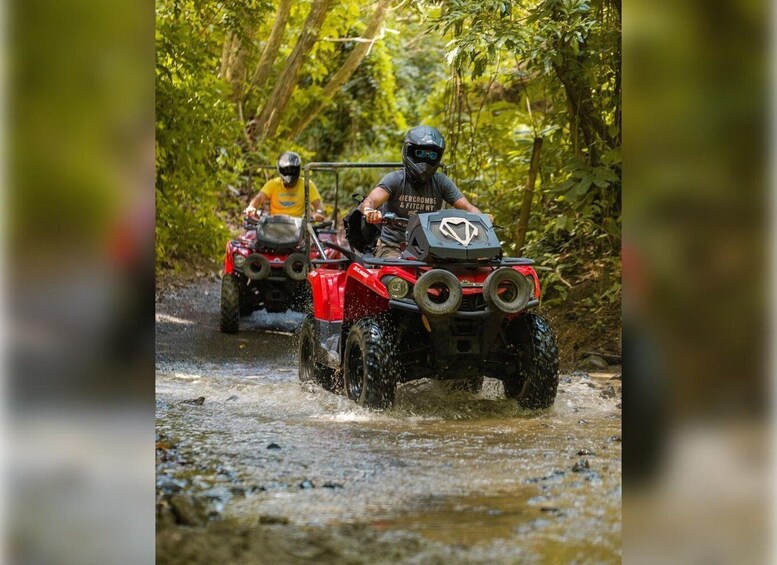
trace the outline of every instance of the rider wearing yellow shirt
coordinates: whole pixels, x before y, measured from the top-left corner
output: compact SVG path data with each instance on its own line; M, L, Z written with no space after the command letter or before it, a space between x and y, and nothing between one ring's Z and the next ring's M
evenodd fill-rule
M299 218L305 216L304 195L304 181L300 178L301 168L301 157L295 152L286 152L279 157L277 165L280 176L268 181L254 198L250 202L244 213L250 217L257 217L260 210L264 211L269 202L270 215L283 214ZM320 221L324 220L323 209L320 195L314 183L309 181L310 198L314 221Z

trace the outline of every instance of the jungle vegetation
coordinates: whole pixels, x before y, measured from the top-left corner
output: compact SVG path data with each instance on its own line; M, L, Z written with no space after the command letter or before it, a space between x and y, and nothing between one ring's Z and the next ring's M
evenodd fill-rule
M493 214L507 251L536 259L545 290L545 305L587 330L587 339L617 331L620 315L621 175L621 0L425 0L157 0L156 55L156 268L182 270L193 264L219 261L230 230L239 224L241 210L271 172L256 167L273 163L282 150L296 150L308 161L399 161L402 136L409 127L424 123L441 129L448 144L445 157L448 173L476 206ZM363 171L347 175L347 193L369 191L382 173ZM316 181L331 204L331 187L323 175Z

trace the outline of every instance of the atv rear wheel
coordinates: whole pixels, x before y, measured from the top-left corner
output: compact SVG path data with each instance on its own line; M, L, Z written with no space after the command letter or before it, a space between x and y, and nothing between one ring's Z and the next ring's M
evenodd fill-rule
M343 364L344 385L346 395L359 404L371 408L387 408L393 404L398 373L398 365L386 323L374 318L365 318L357 321L351 328L346 340Z
M315 333L315 323L313 315L307 315L300 329L299 364L299 378L302 383L309 382L313 382L320 385L325 389L331 391L335 388L335 372L330 368L320 363L316 362L315 353L317 345L317 341Z
M518 317L509 324L505 330L508 349L514 354L515 366L503 380L506 397L517 400L521 407L529 409L542 409L550 407L554 402L557 393L559 357L554 333L544 318L534 313L528 313Z
M240 307L240 290L238 280L232 274L224 274L222 278L221 285L220 314L220 331L227 333L237 333L239 329Z

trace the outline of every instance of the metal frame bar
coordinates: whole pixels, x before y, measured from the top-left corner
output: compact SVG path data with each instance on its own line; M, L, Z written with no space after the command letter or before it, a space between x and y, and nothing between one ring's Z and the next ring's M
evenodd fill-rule
M304 174L304 191L305 213L303 217L303 228L305 237L304 242L304 253L309 262L310 246L310 239L312 235L317 247L321 250L321 245L312 229L308 229L308 220L310 205L310 190L309 186L310 178L310 172L314 170L319 171L333 171L335 174L335 187L334 218L333 228L337 229L337 222L339 202L339 174L341 169L359 169L400 168L403 166L401 162L385 162L369 163L347 162L311 162L303 166ZM326 256L322 251L322 258Z

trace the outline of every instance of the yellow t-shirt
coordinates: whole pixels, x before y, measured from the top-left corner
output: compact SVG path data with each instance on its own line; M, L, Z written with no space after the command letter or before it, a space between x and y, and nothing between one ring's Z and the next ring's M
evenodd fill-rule
M294 187L286 188L279 176L268 181L263 187L260 192L268 196L270 200L270 215L283 214L298 217L303 217L305 213L304 198L304 181L301 176ZM309 184L310 190L310 202L322 199L314 183L310 180Z

